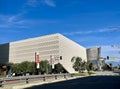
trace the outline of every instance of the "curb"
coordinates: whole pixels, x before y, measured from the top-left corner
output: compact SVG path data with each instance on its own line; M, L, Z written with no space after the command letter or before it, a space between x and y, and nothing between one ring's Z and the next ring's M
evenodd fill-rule
M75 77L71 78L61 79L59 80L60 79L57 80L49 81L43 82L39 82L39 80L37 84L36 82L34 83L24 84L11 87L13 88L11 89L22 89L31 87L45 84L57 83L58 82L70 80L79 78L81 77ZM6 89L6 88L5 87L5 89Z

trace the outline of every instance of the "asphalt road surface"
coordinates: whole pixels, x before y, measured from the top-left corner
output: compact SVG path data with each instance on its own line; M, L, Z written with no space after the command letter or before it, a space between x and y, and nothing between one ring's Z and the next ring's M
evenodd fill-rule
M85 77L77 79L70 80L56 83L49 84L39 85L41 86L36 86L29 88L24 88L27 89L120 89L120 76L92 76L88 77Z

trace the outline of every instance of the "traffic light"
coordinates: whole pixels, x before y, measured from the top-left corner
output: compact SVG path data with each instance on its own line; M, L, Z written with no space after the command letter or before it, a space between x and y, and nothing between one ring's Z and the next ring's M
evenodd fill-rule
M107 56L108 61L109 60L109 56Z

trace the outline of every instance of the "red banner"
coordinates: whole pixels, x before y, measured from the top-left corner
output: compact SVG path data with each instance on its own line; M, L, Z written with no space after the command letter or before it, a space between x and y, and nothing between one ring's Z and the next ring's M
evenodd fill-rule
M54 69L55 61L55 57L52 55L50 56L51 60L52 69Z
M39 53L35 53L35 57L36 65L37 70L39 68L39 64L40 60Z

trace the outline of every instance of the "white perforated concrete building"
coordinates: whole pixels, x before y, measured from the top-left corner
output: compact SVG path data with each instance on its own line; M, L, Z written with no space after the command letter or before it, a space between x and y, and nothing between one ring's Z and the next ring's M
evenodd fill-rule
M7 44L4 44L0 45L0 49L2 53L0 54L0 58L2 62L6 62L19 63L25 61L35 61L35 52L38 52L40 55L40 60L48 60L49 62L51 55L55 57L55 63L56 63L60 62L63 66L69 73L73 73L75 72L73 68L72 69L72 65L71 58L74 56L78 56L82 58L82 59L87 61L87 59L86 48L83 47L69 39L62 35L58 33L56 34L55 34L44 36L33 38L22 40L14 42L11 42ZM62 56L62 60L60 60L60 56ZM8 56L7 57L5 56L6 52ZM4 49L5 47L7 49L5 50ZM2 50L3 50L5 51L3 52Z

